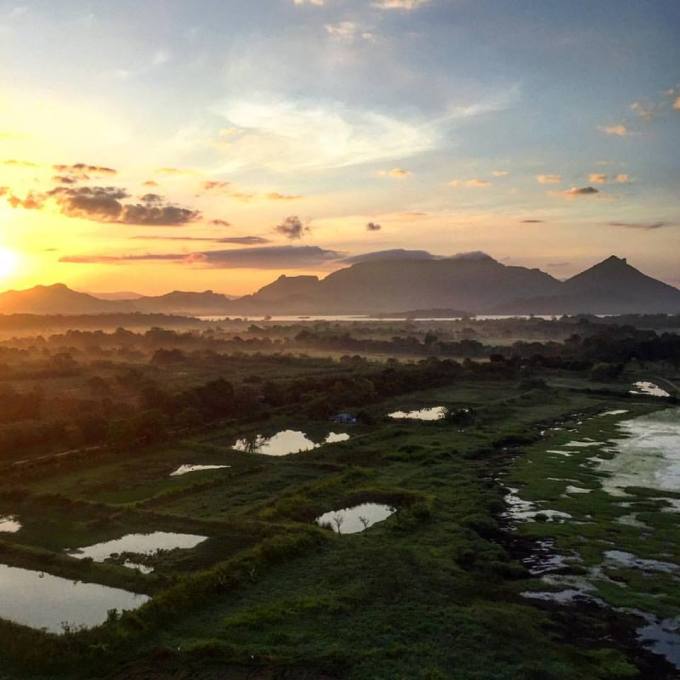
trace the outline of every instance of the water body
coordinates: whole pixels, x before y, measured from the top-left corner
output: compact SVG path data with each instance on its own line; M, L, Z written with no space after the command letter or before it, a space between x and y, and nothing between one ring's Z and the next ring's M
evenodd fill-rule
M120 538L69 551L70 556L80 559L88 557L99 563L115 555L123 553L129 553L143 555L153 555L162 550L185 549L190 549L208 539L206 536L157 531L152 533L129 534ZM139 566L130 562L134 569Z
M229 468L232 466L228 465L199 465L186 464L182 465L169 475L173 477L186 475L187 473L195 472L213 470Z
M283 430L270 437L259 435L253 440L243 439L237 440L232 448L239 451L275 456L281 456L313 450L325 444L341 442L349 440L350 434L330 432L321 443L317 443L312 440L303 431L289 430Z
M680 491L680 409L674 408L655 412L647 415L620 422L618 428L627 436L614 442L615 456L609 460L598 459L598 470L610 473L602 482L603 489L613 495L621 495L628 486L644 487L664 491Z
M97 584L78 582L36 571L4 565L0 565L0 617L24 625L54 633L62 633L65 624L71 627L92 627L102 624L107 618L109 610L115 609L120 611L136 609L150 599L148 596Z
M670 394L652 382L645 381L641 381L633 384L634 389L629 391L632 394L642 394L652 396L665 398L666 397L670 397Z
M0 516L0 533L14 533L18 532L21 528L21 524L15 516L11 515L9 516Z
M407 411L396 411L388 414L389 417L393 419L409 419L427 421L435 421L444 419L448 413L448 408L441 406L437 406L435 407L425 408L417 410Z
M372 503L365 503L352 507L328 512L316 518L316 523L321 526L331 526L336 533L349 534L362 532L374 524L383 521L396 512L394 507L382 504Z

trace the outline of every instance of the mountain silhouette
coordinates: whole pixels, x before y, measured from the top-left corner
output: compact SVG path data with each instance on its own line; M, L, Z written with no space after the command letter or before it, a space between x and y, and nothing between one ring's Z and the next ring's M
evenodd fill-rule
M680 290L644 274L619 257L612 256L563 282L538 269L505 265L483 253L468 253L457 256L424 258L419 254L412 257L408 250L403 257L394 257L392 252L384 259L369 258L334 272L321 279L315 276L281 276L253 294L236 299L213 291L193 292L175 291L159 296L145 296L128 300L107 300L72 290L61 284L0 293L0 313L67 314L85 314L138 312L193 315L314 314L375 314L418 309L453 309L472 314L569 314L680 313Z

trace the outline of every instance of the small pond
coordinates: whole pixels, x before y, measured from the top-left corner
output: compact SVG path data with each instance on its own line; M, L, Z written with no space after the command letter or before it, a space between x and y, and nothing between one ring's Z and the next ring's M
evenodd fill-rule
M18 532L21 528L21 524L15 516L11 515L7 516L0 516L0 533L14 533Z
M350 434L330 432L322 442L314 442L305 432L294 430L283 430L270 437L259 435L253 439L238 439L233 446L234 450L273 456L281 456L313 450L325 444L341 442L349 440Z
M404 419L428 421L435 421L445 419L448 413L448 409L443 406L437 406L435 407L425 408L417 410L407 411L395 411L388 414L388 417L395 419Z
M73 627L94 627L106 621L110 609L129 610L138 608L150 599L148 596L97 584L75 581L36 571L4 565L0 565L0 617L16 623L55 633L63 632L64 624Z
M634 389L630 390L630 394L641 394L658 397L670 397L670 394L654 383L646 381L640 381L633 384Z
M182 476L194 472L206 471L213 470L230 468L230 465L202 465L198 464L194 465L190 464L186 464L180 466L169 475L173 477Z
M362 532L374 524L383 521L396 512L396 508L388 505L375 503L364 503L353 507L328 512L316 518L316 523L320 526L331 526L336 533L349 534Z
M185 549L190 549L208 539L206 536L157 531L152 533L144 534L129 534L120 538L69 551L70 556L80 559L91 558L97 562L102 562L115 555L123 553L129 553L143 555L152 555L162 550ZM124 565L133 568L139 568L139 565L129 562Z

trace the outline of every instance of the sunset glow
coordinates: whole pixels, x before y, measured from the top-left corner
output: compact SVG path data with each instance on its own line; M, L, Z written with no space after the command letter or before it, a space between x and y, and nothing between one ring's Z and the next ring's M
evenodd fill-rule
M327 274L355 254L398 248L425 249L439 256L479 249L506 263L539 267L563 279L615 252L632 257L647 272L675 285L680 279L674 254L680 248L678 198L680 172L673 142L680 134L677 3L657 2L658 12L636 3L579 3L580 11L555 4L539 13L514 11L504 3L396 2L267 0L256 3L205 2L197 14L187 2L101 4L72 0L64 3L0 3L0 59L14 71L0 86L0 234L26 261L20 266L4 257L3 286L58 282L89 289L116 291L122 277L142 293L160 293L171 287L241 294L251 292L281 273ZM233 266L239 249L271 248L251 266ZM298 219L303 228L290 232L285 226L288 218Z

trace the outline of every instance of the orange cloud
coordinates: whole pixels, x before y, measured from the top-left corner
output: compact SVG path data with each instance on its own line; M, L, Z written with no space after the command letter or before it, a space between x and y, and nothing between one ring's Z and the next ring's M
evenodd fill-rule
M380 176L389 177L399 179L403 179L413 174L408 170L399 167L395 167L388 171L382 170L377 173Z
M600 173L591 173L588 177L588 181L593 184L605 184L608 178L606 174Z
M556 184L561 183L562 179L561 175L557 174L542 174L536 176L536 180L541 184Z
M466 180L460 180L456 179L449 182L449 186L456 188L485 188L491 186L492 182L478 178L473 178Z
M608 135L618 136L622 137L630 135L630 130L623 124L613 124L615 125L603 126L599 126L598 130Z

